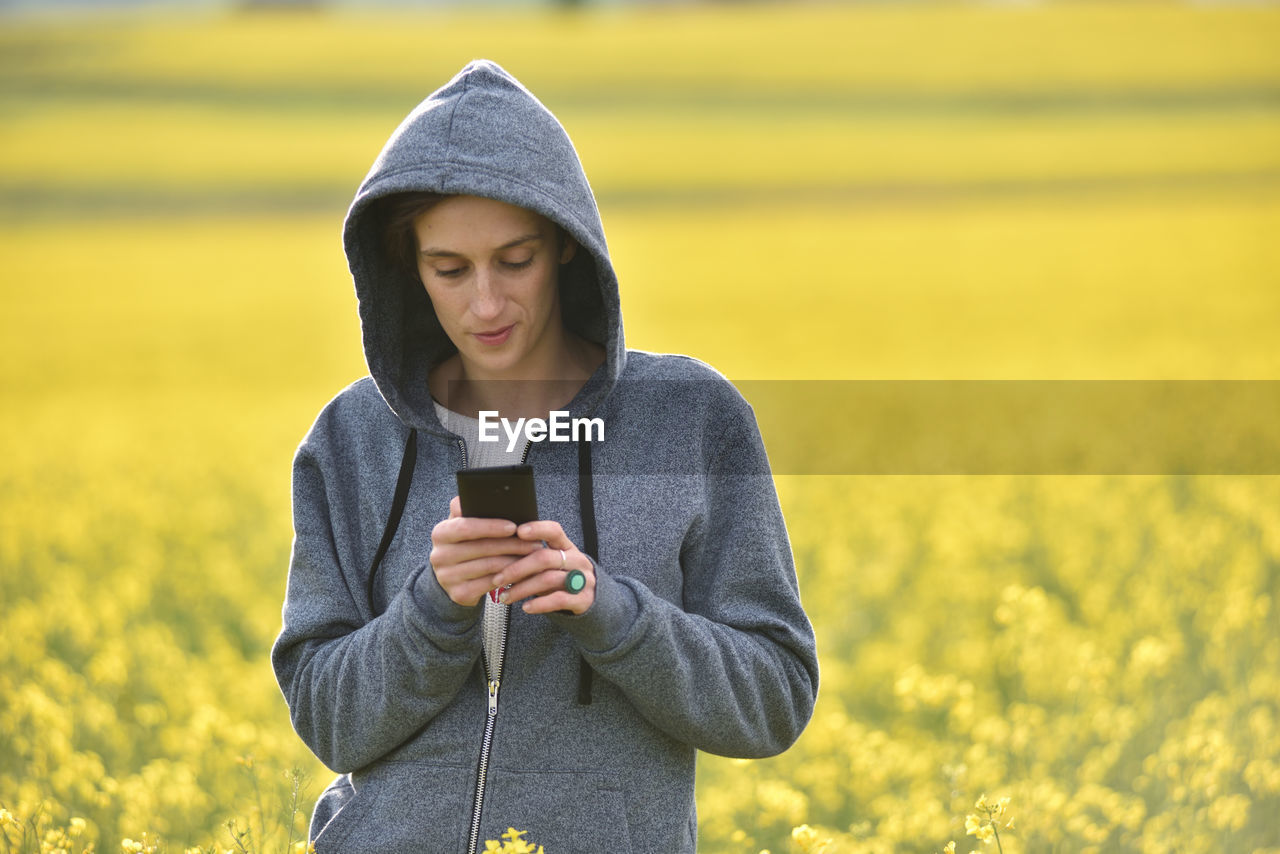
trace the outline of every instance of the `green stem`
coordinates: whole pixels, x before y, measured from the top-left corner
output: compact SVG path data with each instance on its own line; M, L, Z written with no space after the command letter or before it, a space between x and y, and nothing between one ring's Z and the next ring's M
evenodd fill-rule
M234 818L227 825L233 843L239 850L243 854L250 854L250 849L244 844L244 838L246 835L250 837L250 842L252 842L252 835L251 822L244 832L237 830Z
M292 771L292 786L288 825L288 836L284 854L292 854L294 846L296 830L296 821L298 813L301 782L301 771L295 767Z

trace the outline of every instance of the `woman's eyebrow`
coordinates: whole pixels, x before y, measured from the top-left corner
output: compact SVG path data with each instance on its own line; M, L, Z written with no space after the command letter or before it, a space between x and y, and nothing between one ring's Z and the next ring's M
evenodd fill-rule
M543 236L539 233L533 232L516 238L498 247L495 251L501 251L512 248L531 241L541 240ZM462 253L442 248L432 247L426 247L421 250L420 254L427 257L463 257Z

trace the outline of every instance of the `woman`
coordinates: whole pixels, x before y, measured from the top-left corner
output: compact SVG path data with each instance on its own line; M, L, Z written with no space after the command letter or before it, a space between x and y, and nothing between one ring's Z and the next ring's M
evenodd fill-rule
M696 750L749 758L777 754L796 740L811 714L818 679L813 633L800 604L789 543L751 408L722 376L694 359L624 349L617 284L592 193L563 127L528 91L496 65L479 60L422 103L396 130L359 190L343 228L370 375L341 392L323 411L297 452L294 465L295 536L281 631L272 658L296 731L324 763L341 774L318 801L310 830L318 852L470 852L512 825L554 854L630 851L669 854L695 850L694 765ZM526 524L462 517L456 496L455 470L504 460L508 452L535 468L540 520ZM480 442L477 415L491 410L513 421L558 411L599 420L604 430L564 441Z

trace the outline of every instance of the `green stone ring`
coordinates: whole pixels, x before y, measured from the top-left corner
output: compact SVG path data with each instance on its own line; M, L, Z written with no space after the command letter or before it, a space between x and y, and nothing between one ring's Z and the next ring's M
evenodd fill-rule
M586 577L584 572L577 569L573 569L568 572L564 581L564 589L571 594L576 594L581 592L586 587Z

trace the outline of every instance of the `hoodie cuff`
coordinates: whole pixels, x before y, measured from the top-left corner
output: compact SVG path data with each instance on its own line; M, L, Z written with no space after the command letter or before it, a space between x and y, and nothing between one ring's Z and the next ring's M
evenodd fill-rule
M551 619L572 636L585 653L605 655L622 645L631 632L640 614L639 602L635 592L630 586L600 571L599 565L594 562L596 584L594 602L586 612L580 615L552 614Z
M420 628L428 633L456 636L466 635L478 625L482 608L462 605L453 601L440 585L428 563L420 568L406 585L414 606L413 611Z

